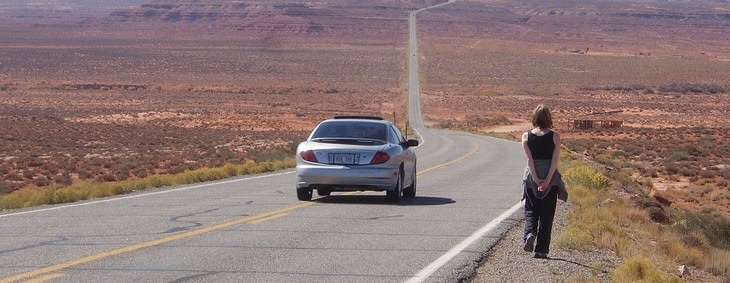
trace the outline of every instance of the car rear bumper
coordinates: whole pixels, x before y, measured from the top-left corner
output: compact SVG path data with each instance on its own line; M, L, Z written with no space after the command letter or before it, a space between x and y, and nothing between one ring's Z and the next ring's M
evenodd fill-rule
M390 190L394 187L398 177L399 168L358 166L322 165L304 164L300 164L296 166L297 188L306 188L327 187L336 190L361 190L365 189L376 190Z

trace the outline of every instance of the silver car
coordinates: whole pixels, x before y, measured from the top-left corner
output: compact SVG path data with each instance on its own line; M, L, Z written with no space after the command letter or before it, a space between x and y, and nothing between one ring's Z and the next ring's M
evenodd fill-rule
M339 116L320 122L305 141L299 144L296 154L297 164L296 170L298 199L307 201L312 199L313 190L317 190L318 195L327 196L334 191L386 191L388 200L394 202L399 202L402 197L416 197L416 156L412 149L419 144L417 140L407 140L393 122L377 117Z

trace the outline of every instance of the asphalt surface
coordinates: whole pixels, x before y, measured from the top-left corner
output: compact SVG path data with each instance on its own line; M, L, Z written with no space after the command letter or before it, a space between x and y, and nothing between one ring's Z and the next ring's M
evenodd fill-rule
M422 144L416 150L419 159L417 197L395 204L387 202L385 194L376 192L341 193L307 202L297 201L294 172L290 170L270 174L229 179L221 181L147 191L126 196L66 205L46 206L29 210L5 211L0 214L0 282L367 282L455 282L474 272L475 264L499 238L513 219L509 218L519 208L521 175L525 163L518 143L465 133L423 128L418 100L417 67L409 69L416 81L411 86L409 111L412 127L420 132ZM412 42L408 57L416 57L416 44ZM412 35L415 40L415 20L411 20Z
M290 171L154 191L117 198L3 214L0 219L0 282L49 278L54 282L206 282L214 281L237 282L402 282L410 280L430 264L520 201L519 178L523 160L515 159L520 149L515 143L486 137L439 131L424 132L425 144L417 150L420 158L417 197L398 204L387 203L384 193L335 194L309 202L296 201L294 173ZM452 282L472 272L473 264L496 239L501 229L495 229L475 241L423 279L427 282Z

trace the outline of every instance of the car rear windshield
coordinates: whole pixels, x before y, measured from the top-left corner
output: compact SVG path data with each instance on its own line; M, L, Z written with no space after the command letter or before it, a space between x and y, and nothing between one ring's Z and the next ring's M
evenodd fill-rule
M382 123L378 123L359 121L331 121L327 122L323 122L312 135L311 139L315 141L327 142L350 143L354 142L363 143L377 143L381 144L387 142L387 126Z

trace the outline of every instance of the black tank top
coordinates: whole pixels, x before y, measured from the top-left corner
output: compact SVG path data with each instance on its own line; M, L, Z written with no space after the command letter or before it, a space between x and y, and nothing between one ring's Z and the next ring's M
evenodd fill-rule
M530 131L528 134L528 139L527 143L532 155L532 159L552 159L553 153L555 146L553 139L553 131L549 131L547 134L540 136L534 134Z

